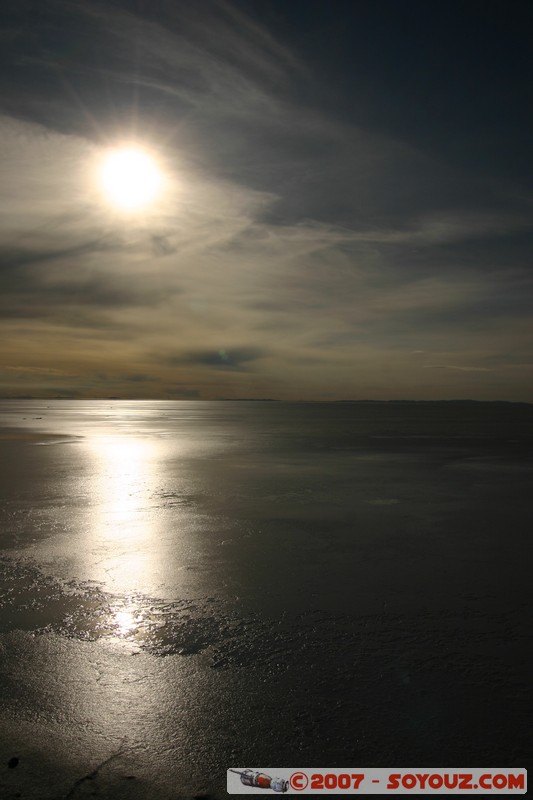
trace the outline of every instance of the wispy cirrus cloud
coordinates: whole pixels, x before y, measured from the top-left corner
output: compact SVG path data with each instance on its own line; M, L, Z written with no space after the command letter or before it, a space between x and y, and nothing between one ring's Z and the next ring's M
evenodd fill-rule
M468 366L448 365L441 365L423 365L423 369L445 369L461 371L466 372L492 372L493 369L485 367Z
M355 395L402 396L409 390L423 396L457 396L457 380L471 372L464 391L499 397L505 384L498 384L507 351L530 361L529 303L533 287L526 258L532 197L499 182L473 177L398 137L329 112L318 100L318 71L247 12L228 2L152 5L140 14L131 3L47 3L39 30L28 24L29 0L23 0L11 9L0 55L4 201L0 201L0 311L8 371L23 364L70 376L77 362L80 386L92 381L95 391L114 381L126 395L140 390L172 396L271 395L269 385L282 397ZM164 202L127 223L104 203L94 175L102 146L132 136L142 138L159 154L169 186ZM523 397L527 390L508 377L504 392ZM425 365L412 354L423 348Z

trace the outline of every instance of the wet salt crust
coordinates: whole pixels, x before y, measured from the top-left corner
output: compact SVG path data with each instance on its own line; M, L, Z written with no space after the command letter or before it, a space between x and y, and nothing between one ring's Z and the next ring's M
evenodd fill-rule
M48 408L27 402L2 406L6 437L0 451L0 795L9 798L129 798L224 797L228 765L363 765L456 764L524 766L531 744L528 703L529 671L525 658L532 436L532 415L529 406L390 404L102 403L50 402Z

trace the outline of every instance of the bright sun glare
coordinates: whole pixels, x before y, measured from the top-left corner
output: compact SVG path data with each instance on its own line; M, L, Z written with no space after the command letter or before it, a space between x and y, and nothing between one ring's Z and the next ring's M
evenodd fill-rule
M141 149L134 147L122 147L109 152L102 162L100 177L102 186L108 199L116 208L126 211L138 210L147 206L156 198L162 186L162 176L154 159Z

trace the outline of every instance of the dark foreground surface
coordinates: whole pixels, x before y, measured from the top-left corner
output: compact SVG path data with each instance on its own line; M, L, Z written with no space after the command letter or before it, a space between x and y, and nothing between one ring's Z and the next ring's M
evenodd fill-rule
M3 401L0 405L0 790L1 798L177 798L201 795L224 797L226 769L231 766L526 766L531 750L530 665L526 659L530 573L533 458L533 407L501 404L290 404L274 403Z

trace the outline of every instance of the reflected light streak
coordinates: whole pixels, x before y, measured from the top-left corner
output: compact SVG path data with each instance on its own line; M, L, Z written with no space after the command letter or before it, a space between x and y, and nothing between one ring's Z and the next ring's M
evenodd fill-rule
M81 455L73 483L75 494L87 497L86 514L75 520L81 533L64 544L66 554L73 541L79 545L72 557L84 580L101 583L95 596L90 592L83 604L87 641L80 641L76 615L67 624L75 636L43 637L36 643L41 672L28 670L27 676L33 697L45 697L49 714L39 718L37 731L46 729L46 736L41 737L44 746L51 742L50 759L64 752L66 763L72 756L72 741L87 751L90 763L107 763L110 753L122 753L122 743L127 741L124 770L134 771L128 759L136 761L149 742L154 752L167 754L169 740L178 754L186 751L194 719L182 726L183 708L189 703L200 705L203 696L194 697L197 689L185 660L175 662L170 673L161 667L161 662L141 651L143 637L166 622L163 610L153 613L152 600L168 567L168 531L179 528L180 510L175 508L165 517L162 498L169 489L167 446L161 439L134 433L127 418L128 408L122 405L109 423L99 418L97 431L85 430L79 446ZM111 639L112 647L98 641L103 637ZM98 599L101 589L107 596ZM121 434L120 425L129 427ZM65 733L65 718L70 726ZM130 658L134 651L140 658Z
M123 637L135 631L142 620L142 615L135 610L119 610L114 615L114 621L117 627L118 631Z
M90 446L93 457L97 462L95 491L96 513L92 526L95 547L93 551L105 582L110 584L112 589L127 590L138 590L151 582L155 570L158 550L156 544L157 516L153 505L156 445L148 439L126 435L100 435L91 439ZM128 621L125 616L116 621L119 628L127 627Z

